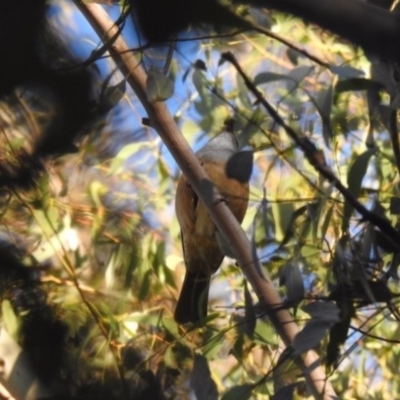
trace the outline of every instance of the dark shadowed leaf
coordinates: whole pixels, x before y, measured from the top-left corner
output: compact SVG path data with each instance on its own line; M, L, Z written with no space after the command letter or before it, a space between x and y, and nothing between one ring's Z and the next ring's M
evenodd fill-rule
M307 205L306 205L299 208L291 213L288 222L287 222L284 236L281 242L281 247L288 243L290 239L292 239L295 228L296 220L307 212ZM286 221L289 216L289 214L285 215L286 214L282 214L282 219ZM287 208L286 204L282 204L279 208Z
M293 347L296 353L297 354L301 354L311 349L316 348L327 331L332 325L325 321L315 320L310 320L305 326L295 337L293 341Z
M361 78L353 78L349 79L339 80L335 86L335 94L350 91L361 91L376 87L377 83L369 79Z
M207 360L204 356L197 354L194 357L194 364L190 380L190 386L194 391L196 395L197 400L211 400L218 399L218 393L217 388L215 383L211 377L211 375Z
M339 309L334 303L325 301L326 302L319 301L315 301L302 307L302 310L310 315L313 319L317 319L322 321L326 321L332 323L339 321Z
M348 66L337 66L331 65L330 68L331 71L336 74L341 78L349 78L347 79L354 78L359 78L365 75L365 73L361 70Z
M243 385L235 386L231 388L222 396L221 400L246 400L251 398L252 392L254 390L255 386L254 384L245 384Z
M369 149L357 157L351 166L348 173L347 181L348 185L348 189L352 192L355 197L358 197L361 191L362 183L364 177L366 173L371 158L376 152L376 148L371 148L373 149ZM350 218L353 210L353 207L346 201L345 203L342 222L342 228L345 232L348 227Z
M376 149L369 149L357 157L350 168L348 174L347 181L349 189L357 197L360 193L362 181L366 173L371 156L372 156L376 153Z
M232 156L228 161L226 165L226 173L228 177L238 180L240 182L248 182L251 176L253 167L253 151L240 151Z
M311 315L312 318L296 336L293 342L293 346L297 354L300 354L306 351L317 347L327 330L328 330L340 320L338 307L333 302L319 302L315 301L302 307L304 311Z
M340 350L340 346L345 343L350 325L351 320L354 315L354 309L352 301L345 299L345 301L338 302L338 306L340 306L340 321L339 321L331 327L329 334L329 339L327 347L327 367L335 364L339 356Z
M295 68L289 72L288 76L289 80L287 83L287 90L290 92L297 88L302 81L314 71L314 67L310 66L301 66Z
M254 80L254 84L257 85L284 79L291 79L286 75L270 72L263 72L255 76Z
M389 240L388 236L381 231L379 230L375 230L376 245L383 249L385 251L389 253L395 253L399 251L398 246L390 240Z
M298 63L298 59L304 57L304 55L300 52L296 50L289 48L288 50L287 48L286 54L288 58L292 63L292 64L297 65Z
M390 132L392 132L394 128L391 122L392 120L394 110L391 106L383 104L379 104L377 107L378 113L381 121L386 129Z
M390 200L390 213L394 215L396 215L400 214L400 198L398 197L391 197Z
M287 299L291 305L297 305L304 297L304 286L302 277L299 266L297 262L291 261L284 266L280 271L280 285L285 286L287 295Z
M249 292L247 282L245 279L244 283L244 287L245 307L245 331L247 335L251 338L253 338L257 320L256 317L255 309L250 291Z
M294 397L294 392L296 388L298 385L298 383L293 383L291 384L283 387L278 390L271 398L271 400L292 400Z
M319 92L315 102L316 107L322 121L322 132L325 143L330 148L331 141L333 134L330 118L331 114L333 98L333 86L331 85L326 89L324 89Z
M201 59L197 59L194 63L194 65L193 63L194 68L205 71L207 71L206 63L202 60Z

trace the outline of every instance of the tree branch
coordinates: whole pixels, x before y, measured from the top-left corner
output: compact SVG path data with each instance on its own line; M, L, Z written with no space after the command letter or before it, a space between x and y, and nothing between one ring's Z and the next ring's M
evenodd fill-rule
M287 346L290 346L299 330L288 310L282 307L282 301L270 278L264 275L262 268L258 260L254 258L251 245L246 235L225 202L218 201L220 195L215 191L213 195L213 201L209 201L200 189L202 181L209 180L193 152L182 135L164 103L149 101L146 94L146 74L134 54L127 52L128 48L121 35L109 48L109 52L146 110L152 126L156 130L186 176L197 194L206 205L211 216L219 231L232 246L236 254L237 260L244 274L256 293L261 303L265 307L274 326L280 336ZM335 393L319 363L317 353L310 351L303 355L300 367L309 386L315 398L327 400L333 397ZM74 0L75 3L104 42L108 42L113 36L117 29L101 6L94 4L85 5L78 0Z
M338 189L348 203L357 211L361 214L363 218L381 230L392 244L396 248L400 249L400 234L391 224L389 220L368 209L362 204L358 200L348 188L344 186L337 176L328 167L321 158L317 149L313 143L305 136L301 137L288 125L284 121L278 113L269 103L241 67L235 58L232 53L225 53L221 56L233 65L244 81L247 87L264 107L274 120L285 130L288 135L303 152L305 156L312 166L325 178Z

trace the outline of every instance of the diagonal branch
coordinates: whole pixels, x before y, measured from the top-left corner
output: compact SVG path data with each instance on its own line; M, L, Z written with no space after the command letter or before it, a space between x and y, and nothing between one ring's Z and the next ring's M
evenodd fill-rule
M276 330L286 345L290 346L299 330L288 310L282 307L282 301L272 282L269 277L265 276L258 260L253 256L252 247L245 233L229 209L225 202L218 201L220 195L214 190L212 201L209 200L209 194L205 195L201 190L201 183L209 179L205 173L196 157L182 135L164 103L160 102L149 101L146 92L146 75L139 61L134 54L127 52L128 48L123 38L119 36L109 48L109 52L146 110L152 127L156 130L184 173L187 177L193 189L205 204L212 218L218 229L235 251L238 262L247 279L255 291L261 303L265 308ZM335 396L335 392L328 381L315 352L311 351L304 354L300 366L315 398L327 400ZM84 4L77 0L73 1L87 19L102 40L106 42L113 37L116 29L106 12L98 4Z
M350 190L346 187L332 171L322 160L316 147L307 137L301 137L288 125L284 121L278 113L265 98L241 67L232 53L225 53L221 56L233 65L244 81L248 89L253 93L256 98L265 108L272 117L285 131L302 151L307 159L314 168L332 184L336 187L350 205L361 214L363 218L381 230L396 248L400 249L400 234L391 224L389 220L372 211L368 210L364 205L360 203Z

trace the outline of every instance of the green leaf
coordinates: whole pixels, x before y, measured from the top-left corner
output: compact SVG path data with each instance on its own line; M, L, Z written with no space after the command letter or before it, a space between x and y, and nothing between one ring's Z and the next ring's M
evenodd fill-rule
M207 356L208 359L211 359L217 356L218 353L225 344L225 334L224 330L219 332L215 333L212 337L207 340L203 348L203 355Z
M131 143L123 147L112 160L109 171L109 175L114 175L122 170L125 163L129 158L137 154L141 150L147 149L148 150L152 149L155 146L150 142L141 142Z
M334 209L334 206L330 206L327 211L323 222L321 227L320 236L321 234L321 239L324 240L327 232L327 230L330 225Z
M18 334L20 326L20 321L16 314L15 313L10 301L6 299L2 301L2 305L1 307L4 326L7 331L11 337L13 337L16 341L18 338Z
M288 202L284 203L278 202L272 202L271 205L275 227L275 237L278 242L280 242L288 235L288 231L290 227L290 225L293 221L293 204Z
M296 220L307 212L307 205L305 205L292 212L290 215L285 213L282 215L285 219L286 221L288 217L289 219L285 224L286 227L284 236L281 242L281 247L288 243L291 238L294 237L295 226ZM286 203L281 203L282 206L285 207L284 204Z
M126 80L122 79L119 83L111 86L105 86L105 87L100 96L100 106L103 111L108 111L118 104L124 96L126 92Z
M174 92L174 81L169 77L165 76L162 72L158 70L154 67L149 69L146 84L146 92L148 100L157 102L164 101L168 99L173 96Z

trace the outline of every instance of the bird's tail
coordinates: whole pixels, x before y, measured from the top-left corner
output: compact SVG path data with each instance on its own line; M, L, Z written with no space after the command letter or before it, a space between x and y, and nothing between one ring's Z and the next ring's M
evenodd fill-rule
M202 271L191 272L187 270L175 311L174 317L176 322L180 324L184 324L189 322L196 323L207 316L208 297L211 275Z

